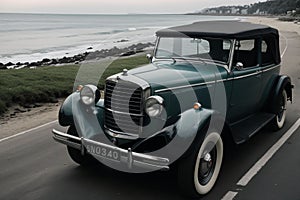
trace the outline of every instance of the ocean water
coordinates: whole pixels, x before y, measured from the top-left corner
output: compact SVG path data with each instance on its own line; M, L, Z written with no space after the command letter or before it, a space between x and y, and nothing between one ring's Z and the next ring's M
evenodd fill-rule
M177 25L181 25L198 21L215 20L230 20L237 19L233 17L200 16L178 15L86 15L27 14L0 14L0 62L4 63L11 62L31 62L40 60L44 58L60 58L64 56L70 56L85 52L90 46L94 50L109 49L115 47L122 48L137 43L154 42L155 38L155 32L159 29ZM129 40L126 42L117 42L121 40Z

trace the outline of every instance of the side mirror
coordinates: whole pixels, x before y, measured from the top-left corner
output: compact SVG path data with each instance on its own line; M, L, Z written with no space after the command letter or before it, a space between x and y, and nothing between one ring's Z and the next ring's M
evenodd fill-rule
M151 54L147 54L146 57L149 61L151 64L152 62L153 56Z
M235 67L235 69L240 70L242 70L244 66L243 63L239 62L238 61Z

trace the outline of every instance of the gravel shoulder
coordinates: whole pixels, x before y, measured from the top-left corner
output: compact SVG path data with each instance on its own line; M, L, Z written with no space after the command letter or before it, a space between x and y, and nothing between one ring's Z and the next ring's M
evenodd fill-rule
M30 110L18 107L19 106L11 107L9 110L0 120L0 139L13 135L44 124L52 121L57 120L57 117L60 106L64 100L60 99L58 103L54 103L40 104L38 107L30 108Z

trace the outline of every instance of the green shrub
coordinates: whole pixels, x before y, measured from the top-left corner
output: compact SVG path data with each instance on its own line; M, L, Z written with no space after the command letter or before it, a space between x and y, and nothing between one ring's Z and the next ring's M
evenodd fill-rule
M101 68L102 63L91 63L89 64L85 64L81 66L77 65L56 66L42 67L35 69L3 70L0 71L0 115L4 113L8 108L14 104L16 104L24 106L30 104L38 103L55 102L57 98L62 98L67 96L73 92L74 82L82 84L87 84L86 81L92 79L99 80L98 73L91 72L90 69L96 72ZM98 84L99 88L103 89L106 77L121 72L124 68L131 69L147 63L147 60L145 56L136 56L133 57L118 59L111 63L105 71ZM76 76L79 69L83 72L80 77L83 80L77 80ZM88 73L84 74L87 68Z

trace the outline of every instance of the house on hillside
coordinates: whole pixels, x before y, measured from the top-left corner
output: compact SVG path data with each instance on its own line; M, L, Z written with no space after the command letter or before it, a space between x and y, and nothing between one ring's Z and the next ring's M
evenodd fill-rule
M243 15L247 15L248 13L248 9L243 9L239 12Z

